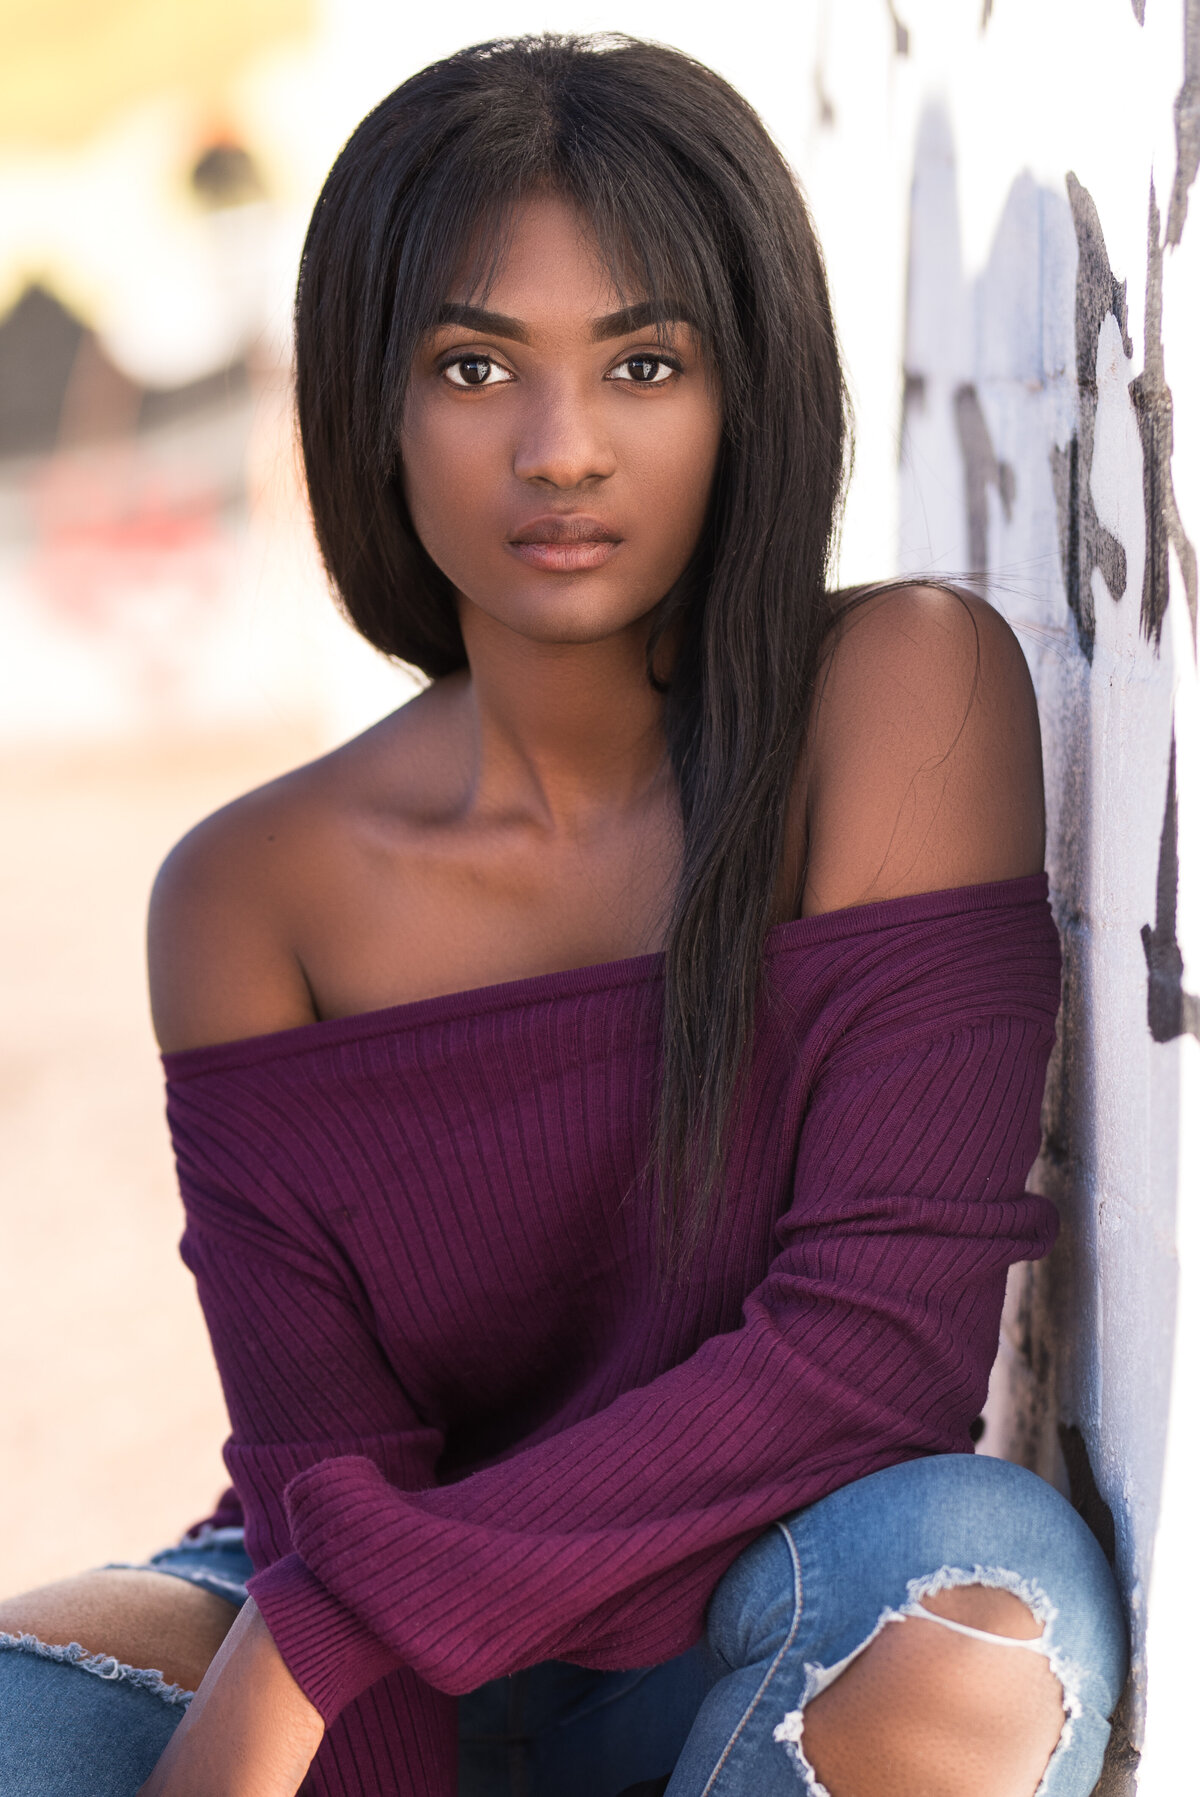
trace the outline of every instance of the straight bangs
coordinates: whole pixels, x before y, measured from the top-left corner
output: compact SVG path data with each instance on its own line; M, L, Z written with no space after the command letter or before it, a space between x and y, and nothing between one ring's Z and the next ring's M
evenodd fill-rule
M660 121L651 115L634 135L628 113L614 121L599 92L564 95L559 115L533 130L519 95L511 95L513 118L501 107L469 116L446 153L415 190L400 225L391 313L382 370L387 398L375 453L378 467L393 466L413 360L423 336L438 323L441 305L452 299L483 305L508 251L517 211L525 201L549 193L575 206L623 305L647 301L662 318L682 317L699 332L720 380L730 428L736 430L747 395L747 356L723 257L714 254L713 216L722 203L695 167L685 169L663 141Z
M383 466L394 460L414 358L423 336L437 325L442 306L450 300L484 306L506 257L521 204L542 194L564 199L577 209L622 306L646 301L662 321L661 336L672 317L687 321L700 335L725 390L731 390L736 405L744 390L744 362L729 293L714 289L704 251L709 247L703 218L687 219L690 230L681 230L680 216L661 204L649 207L627 187L615 192L606 161L593 155L564 158L568 166L519 167L506 172L486 153L449 165L436 189L422 193L413 246L423 266L417 271L400 270L383 365L387 401L379 422L385 427L376 452Z

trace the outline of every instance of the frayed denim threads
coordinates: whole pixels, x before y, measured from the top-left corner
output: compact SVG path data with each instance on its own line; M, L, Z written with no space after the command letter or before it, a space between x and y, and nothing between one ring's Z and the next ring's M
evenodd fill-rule
M158 1697L166 1704L187 1707L194 1693L174 1684L167 1683L159 1670L132 1667L117 1660L114 1656L90 1653L78 1643L47 1644L31 1634L12 1635L0 1631L0 1651L13 1651L76 1667L81 1671L107 1681L122 1681Z

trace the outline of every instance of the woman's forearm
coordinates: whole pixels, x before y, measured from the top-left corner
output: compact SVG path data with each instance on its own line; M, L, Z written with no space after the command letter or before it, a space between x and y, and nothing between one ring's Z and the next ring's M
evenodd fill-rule
M295 1797L325 1731L322 1718L292 1677L252 1599L247 1602L212 1663L185 1716L138 1797Z

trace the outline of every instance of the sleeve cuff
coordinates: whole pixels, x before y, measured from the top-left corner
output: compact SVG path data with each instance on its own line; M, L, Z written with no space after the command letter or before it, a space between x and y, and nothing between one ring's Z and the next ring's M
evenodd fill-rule
M362 1624L357 1617L321 1584L295 1552L253 1576L247 1586L290 1673L328 1726L341 1710L364 1690L404 1662Z

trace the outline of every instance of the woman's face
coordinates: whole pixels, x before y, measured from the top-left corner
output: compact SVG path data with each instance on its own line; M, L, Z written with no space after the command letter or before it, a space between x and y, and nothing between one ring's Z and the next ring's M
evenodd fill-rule
M452 289L444 321L424 340L415 359L401 437L405 492L415 528L428 553L457 590L467 634L471 607L530 641L559 644L596 642L639 624L684 571L703 526L717 460L721 420L717 381L695 330L683 319L652 317L617 293L581 214L556 196L533 197L518 208L508 249L482 303L463 286Z

